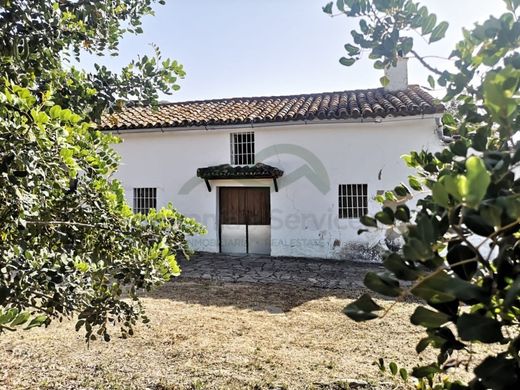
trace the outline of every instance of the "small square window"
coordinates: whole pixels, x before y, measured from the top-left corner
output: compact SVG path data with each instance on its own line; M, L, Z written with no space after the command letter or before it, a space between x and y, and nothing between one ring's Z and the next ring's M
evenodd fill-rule
M239 133L231 133L231 165L255 165L255 153L254 136L254 132L243 132Z
M368 213L368 184L340 184L338 191L338 201L339 218L346 219L360 218Z
M157 188L133 188L133 209L135 213L147 214L151 208L156 209L157 207Z

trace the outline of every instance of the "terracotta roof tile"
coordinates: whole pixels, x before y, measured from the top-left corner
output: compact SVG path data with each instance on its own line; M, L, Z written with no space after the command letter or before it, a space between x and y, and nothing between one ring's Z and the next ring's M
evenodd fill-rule
M418 86L409 86L405 91L389 92L382 88L363 90L285 96L236 98L160 104L156 110L141 106L131 106L118 113L105 116L102 120L101 127L106 130L119 129L208 126L310 120L317 119L340 119L395 116L400 115L405 116L443 112L443 106Z

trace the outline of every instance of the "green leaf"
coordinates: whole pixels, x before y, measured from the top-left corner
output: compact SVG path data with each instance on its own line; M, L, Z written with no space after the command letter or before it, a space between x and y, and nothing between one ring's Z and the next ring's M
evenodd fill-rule
M472 249L460 241L453 241L449 243L448 248L447 260L450 265L452 270L463 280L471 280L477 270L478 266L478 262L477 253ZM470 261L472 262L452 266L462 261ZM474 261L470 260L474 259Z
M369 320L377 318L377 314L373 313L374 311L378 311L382 309L370 296L369 294L364 294L355 301L349 304L345 307L344 312L348 317L357 322Z
M478 286L463 280L455 276L446 274L446 271L442 271L426 278L411 290L412 294L425 300L429 303L435 304L453 301L458 299L464 302L485 301L490 298L488 291Z
M28 312L22 312L11 322L11 326L17 326L22 324L26 322L30 317L30 313Z
M445 187L441 181L436 181L438 182L435 182L432 188L432 197L435 203L445 208L450 208L450 203L449 194Z
M418 179L415 177L410 175L409 177L408 175L408 180L411 188L416 191L422 191L422 186Z
M75 330L78 331L82 328L81 327L85 325L86 321L83 319L79 319L81 320L78 320L75 326Z
M364 226L371 227L377 227L377 220L367 215L365 215L360 217L360 221Z
M383 207L382 211L377 212L375 215L375 219L380 222L387 225L392 225L394 222L394 213L391 208L387 207Z
M438 373L442 372L442 371L438 366L437 364L432 364L430 365L418 367L414 367L412 370L412 376L419 379L421 378L430 377Z
M464 157L466 157L468 148L465 140L458 140L452 143L451 143L449 147L452 152L456 155Z
M422 29L422 35L426 35L432 32L437 20L437 18L435 14L431 14L429 15L424 20L423 18Z
M399 280L414 281L421 275L420 272L405 263L403 259L396 253L391 253L393 254L388 255L383 262L384 267L395 275Z
M416 349L415 347L417 354L418 354L422 353L431 343L432 341L430 337L425 337L420 340L416 346Z
M390 82L389 78L385 76L382 76L379 80L381 85L384 87L388 86L388 85Z
M505 0L507 5L507 9L512 12L515 12L516 10L520 5L520 0Z
M369 28L367 22L363 19L362 18L359 22L360 28L362 32L366 34L369 30Z
M497 197L497 202L506 212L509 217L515 220L520 218L520 194L516 194L511 196L503 196Z
M326 5L322 7L323 12L327 14L332 15L332 11L333 3L332 1L326 4Z
M476 208L485 196L489 185L491 181L491 175L487 170L483 161L478 156L471 156L466 161L466 166L467 172L466 176L467 180L463 183L461 193L466 203L469 207Z
M408 379L408 373L406 369L405 368L401 368L399 371L399 374L401 378L405 381L409 380Z
M0 315L0 325L9 323L18 315L19 311L19 310L15 308L11 308Z
M487 221L489 225L497 228L501 226L502 217L502 208L496 205L492 204L481 204L479 208L479 212L483 219Z
M405 205L398 205L394 213L395 218L401 221L405 222L409 222L411 217L409 208Z
M355 59L351 58L341 57L339 61L342 65L346 66L350 66L354 64L356 61Z
M401 49L404 56L405 55L411 51L413 47L414 41L412 37L403 37L401 45Z
M494 227L484 218L473 209L465 209L463 212L463 220L465 225L474 233L481 236L486 237L495 232Z
M351 44L348 44L348 43L344 45L345 50L347 51L350 56L358 55L360 53L360 49L357 47Z
M38 316L37 316L31 320L26 329L30 329L34 327L39 327L46 323L48 319L49 318L45 315L40 315Z
M401 295L402 290L399 286L399 281L398 281L387 274L379 274L372 272L368 272L364 278L364 282L365 286L371 290L383 295L388 296L396 297Z
M430 84L431 89L435 89L435 85L436 85L434 78L430 75L429 74L427 81L428 79L429 86Z
M474 370L476 376L482 380L483 388L498 389L509 389L514 388L518 383L518 374L512 374L518 371L518 366L514 359L508 357L504 354L496 356L488 356Z
M414 237L407 238L408 239L403 247L403 253L406 259L411 260L415 260L424 261L429 259L433 256L433 252L430 246L422 241Z
M394 189L395 194L400 197L405 197L409 195L410 193L410 192L407 187L403 184L397 185Z
M385 66L383 62L379 60L378 60L374 62L373 66L375 69L382 70L386 67Z
M385 372L386 370L384 360L383 358L379 358L377 362L376 363L378 367L381 372Z
M457 178L453 176L449 175L445 175L440 178L439 182L449 194L453 196L456 201L461 202L462 200L462 196L459 189L459 182ZM445 195L439 194L435 194L440 198L435 198L441 202L445 202L445 198L442 197ZM437 190L442 191L438 189L438 187Z
M442 39L443 39L449 26L448 22L442 21L444 22L439 23L433 30L430 36L429 43L433 43Z
M49 110L51 117L51 118L55 119L60 117L61 113L62 110L60 106L56 105Z
M465 313L460 316L456 324L458 333L461 339L465 341L479 341L485 343L495 343L503 340L503 336L501 330L501 324L497 320L477 314L469 314Z
M436 328L440 327L450 320L450 316L446 315L446 314L430 310L421 306L418 306L412 315L410 319L412 324L422 326L428 328Z
M488 128L486 127L480 127L472 136L472 148L478 151L482 151L482 152L486 150L488 139Z
M395 362L391 362L389 365L389 367L391 374L395 376L397 374L398 370L397 364Z
M394 202L398 200L397 199L394 193L395 192L390 191L386 191L384 194L385 200L390 202Z

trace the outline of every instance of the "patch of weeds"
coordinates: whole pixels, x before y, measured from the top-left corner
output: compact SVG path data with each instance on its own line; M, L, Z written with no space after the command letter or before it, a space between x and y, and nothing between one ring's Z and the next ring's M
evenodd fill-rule
M197 381L192 382L190 389L191 390L203 390L205 387L205 385L203 381L199 379L195 380Z

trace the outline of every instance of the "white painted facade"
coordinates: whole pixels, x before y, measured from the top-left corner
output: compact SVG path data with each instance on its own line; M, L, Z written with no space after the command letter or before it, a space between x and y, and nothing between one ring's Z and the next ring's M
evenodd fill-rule
M125 130L120 132L123 142L115 146L122 156L122 164L116 176L123 184L131 205L133 188L156 187L158 208L171 202L181 213L195 218L207 227L207 235L191 238L191 244L195 250L219 252L218 189L224 186L269 186L271 199L271 255L334 258L349 258L353 247L360 243L371 248L383 239L379 233L357 236L357 230L362 227L358 219L340 219L338 215L338 185L343 184L368 184L369 213L374 214L381 207L373 199L378 190L389 190L401 182L407 182L407 176L413 173L399 157L413 150L427 149L434 152L442 147L437 134L434 115L345 122L335 120L260 125L253 127L217 127L209 129L165 129ZM230 163L230 133L254 131L256 161L282 169L285 174L278 180L279 191L275 192L272 179L226 180L211 180L212 192L208 191L203 180L196 177L197 168Z

